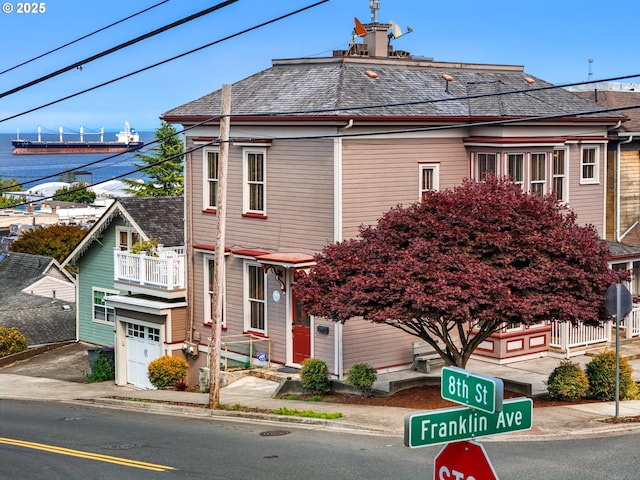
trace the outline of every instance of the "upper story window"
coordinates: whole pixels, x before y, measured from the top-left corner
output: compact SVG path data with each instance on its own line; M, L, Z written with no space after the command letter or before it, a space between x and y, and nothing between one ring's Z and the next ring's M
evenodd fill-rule
M215 260L209 256L205 256L205 275L206 281L205 290L206 294L205 299L205 310L204 323L209 324L213 323L213 306L214 282ZM221 326L226 328L225 307L225 283L223 278L221 290L222 290L222 311Z
M245 325L247 330L256 331L265 334L267 333L266 316L266 275L261 265L248 263L245 269Z
M422 164L419 166L420 180L420 188L419 190L420 198L423 199L426 192L431 191L435 191L439 189L439 164Z
M562 149L556 149L553 153L552 185L552 192L556 199L562 202L566 202L568 200L567 181L566 150Z
M531 153L530 184L530 192L535 195L544 196L546 191L546 153Z
M204 209L211 209L215 210L217 207L217 202L219 179L219 151L214 151L206 150L204 153L205 163L204 167L205 177L205 184Z
M581 149L581 174L580 183L584 184L595 183L599 183L598 170L599 146L583 146Z
M122 251L126 251L130 250L133 245L141 242L140 235L133 228L127 227L116 227L116 237L117 247Z
M266 215L266 149L252 150L246 149L243 154L244 158L244 206L243 210L245 214L254 214L264 216Z
M494 153L476 153L475 158L475 169L476 179L481 181L485 180L489 176L498 176L498 166L497 155Z

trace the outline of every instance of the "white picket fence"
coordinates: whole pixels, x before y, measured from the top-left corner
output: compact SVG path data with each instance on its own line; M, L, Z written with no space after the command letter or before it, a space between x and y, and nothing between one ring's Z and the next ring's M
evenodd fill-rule
M568 322L551 321L551 329L550 346L559 349L566 359L572 356L584 354L590 346L598 344L611 344L613 337L612 330L615 324L612 320L598 327L588 326L581 324L573 325ZM632 312L621 321L619 326L621 330L624 330L624 337L621 338L631 339L640 336L640 305L634 305Z

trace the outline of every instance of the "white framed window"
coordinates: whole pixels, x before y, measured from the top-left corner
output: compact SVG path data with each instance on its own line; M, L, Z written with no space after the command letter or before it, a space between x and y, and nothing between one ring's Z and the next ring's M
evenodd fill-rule
M494 153L475 153L475 165L474 167L475 179L479 181L484 181L489 176L498 176L498 155Z
M105 296L112 295L118 295L119 291L115 290L101 289L93 287L92 290L92 302L93 306L92 321L100 323L115 324L115 309L106 305L104 299Z
M544 196L546 192L546 186L547 182L546 173L546 163L547 157L546 153L532 153L530 163L530 192L535 195Z
M204 298L205 310L204 323L209 325L213 323L213 307L212 309L213 301L214 280L215 262L214 257L206 255L204 259L205 279L205 300ZM222 314L221 325L224 329L226 326L226 317L225 312L226 308L225 281L223 275L222 286Z
M205 210L213 210L217 209L217 201L219 181L219 150L204 150L204 164L203 169L204 189L204 193L203 197Z
M565 149L555 149L553 152L552 179L552 192L556 199L562 202L567 202L568 200L567 164L566 163L567 153Z
M267 330L266 291L266 274L261 265L254 263L245 263L245 329L267 335Z
M133 245L137 243L141 242L140 234L130 227L118 226L116 229L116 246L122 251L126 251L130 250Z
M423 200L426 192L433 191L437 191L439 188L439 164L419 164L419 180L420 184L419 191L420 199Z
M243 151L244 165L243 173L244 181L243 195L244 201L243 210L245 214L250 214L262 216L266 216L266 149L246 149Z
M524 186L524 174L525 170L524 155L523 153L509 153L507 156L507 174L512 181L522 187Z
M580 169L581 173L580 184L591 184L599 182L599 146L581 146L581 167Z

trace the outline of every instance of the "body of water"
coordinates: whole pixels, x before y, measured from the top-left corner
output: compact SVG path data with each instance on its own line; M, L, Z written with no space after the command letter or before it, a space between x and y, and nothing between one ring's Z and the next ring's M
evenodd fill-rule
M91 184L113 179L121 179L123 174L126 178L140 179L144 177L143 172L129 173L136 169L133 163L142 163L132 152L117 154L57 154L13 155L11 140L16 138L16 134L0 134L0 179L5 180L14 178L23 184L23 191L43 183L60 181L59 175L68 170L74 170L91 173ZM141 141L147 143L155 139L154 132L139 132ZM20 139L37 140L37 133L20 133ZM58 134L42 134L42 140L59 140ZM115 140L115 132L105 132L105 140ZM78 138L64 137L69 140L78 140Z

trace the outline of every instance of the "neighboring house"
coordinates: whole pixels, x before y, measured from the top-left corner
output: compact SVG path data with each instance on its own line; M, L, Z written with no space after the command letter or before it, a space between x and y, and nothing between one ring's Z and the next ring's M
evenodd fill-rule
M184 247L184 209L182 197L119 198L100 218L70 255L63 261L63 266L73 265L77 274L78 336L80 340L98 345L115 347L116 371L116 383L120 385L130 384L144 388L151 388L147 375L147 363L176 349L181 355L186 321ZM157 239L159 247L150 251L131 253L137 243Z
M272 362L298 367L306 357L324 359L332 374L342 379L353 363L366 362L379 370L405 369L412 363L412 337L394 328L354 319L342 324L307 316L295 295L295 280L313 264L314 255L327 244L356 236L360 225L374 224L389 207L419 201L426 190L452 188L466 178L482 179L490 174L511 176L524 190L539 194L552 193L576 212L580 224L593 224L602 235L605 230L605 167L608 130L625 117L615 113L598 113L599 106L524 72L523 67L440 62L393 50L388 36L389 24L370 23L363 43L329 57L275 60L270 68L232 84L226 220L226 252L223 312L223 340L244 337L269 341ZM162 114L162 120L192 128L186 135L185 174L189 303L191 324L185 340L197 343L201 352L207 352L207 338L211 336L211 292L216 230L221 94L219 90ZM548 350L549 325L539 325L499 338L506 348L500 356L524 358ZM193 366L206 366L206 355L199 355Z
M75 315L75 284L72 276L65 271L55 259L45 256L14 252L0 254L0 325L17 328L25 335L28 345L32 346L76 340Z
M640 84L629 84L605 82L570 88L577 94L607 108L615 108L628 117L623 123L610 131L608 149L607 186L607 214L606 239L622 242L640 247L640 108ZM625 108L633 106L637 108Z

